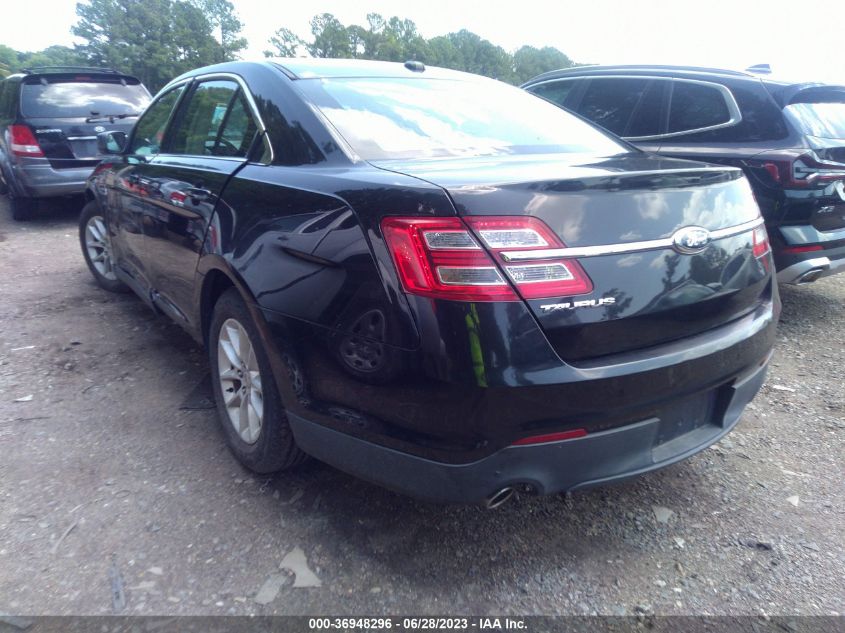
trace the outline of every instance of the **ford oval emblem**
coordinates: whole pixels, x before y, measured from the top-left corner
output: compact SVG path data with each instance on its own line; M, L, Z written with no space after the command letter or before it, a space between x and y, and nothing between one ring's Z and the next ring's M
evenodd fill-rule
M684 254L694 254L702 252L709 244L711 240L711 234L707 229L695 226L683 228L674 233L672 237L673 247L677 252Z
M100 133L105 132L105 127L101 126L96 126L94 129L95 132Z

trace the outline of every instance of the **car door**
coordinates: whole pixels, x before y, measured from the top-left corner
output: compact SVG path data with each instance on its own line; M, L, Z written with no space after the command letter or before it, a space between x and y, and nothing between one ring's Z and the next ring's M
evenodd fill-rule
M163 93L151 104L138 121L127 146L119 161L115 162L113 173L108 180L107 207L106 212L111 233L113 255L120 277L143 298L149 298L149 292L152 287L152 277L148 259L145 255L144 218L148 214L152 199L156 194L155 183L150 180L149 166L159 152L169 124L188 84L180 84Z
M164 148L145 169L145 176L155 187L155 195L149 198L151 205L146 217L146 257L152 267L153 301L174 318L190 326L196 323L192 310L197 264L206 232L221 194L229 178L246 163L250 151L259 136L259 129L246 88L238 78L228 75L207 77L196 81L180 106L166 139Z

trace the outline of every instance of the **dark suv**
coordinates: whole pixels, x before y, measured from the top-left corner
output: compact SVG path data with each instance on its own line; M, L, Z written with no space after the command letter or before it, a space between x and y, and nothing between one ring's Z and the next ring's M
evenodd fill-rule
M34 213L36 199L82 193L88 176L102 157L97 148L97 134L106 131L129 131L140 113L150 101L150 94L138 79L109 69L74 67L40 67L14 74L0 82L0 194L8 193L13 217L17 220L27 219Z
M651 66L588 66L546 73L530 80L522 87L576 113L648 151L672 157L694 159L742 168L752 185L770 235L779 281L786 283L805 283L845 269L845 86L787 82L747 72L687 67Z

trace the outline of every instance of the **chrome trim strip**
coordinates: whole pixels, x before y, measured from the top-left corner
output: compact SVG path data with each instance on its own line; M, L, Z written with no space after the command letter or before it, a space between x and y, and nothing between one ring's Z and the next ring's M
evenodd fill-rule
M70 137L66 137L66 140L72 141L79 140L96 140L98 136L76 136L72 137L68 136Z
M505 262L520 261L529 261L556 258L579 258L632 253L652 250L667 249L673 249L673 239L669 237L654 240L616 244L581 247L533 250L511 251L502 252L501 256ZM715 230L710 232L711 242L741 234L754 229L763 224L762 218L758 218L735 226Z
M611 74L598 74L591 73L581 75L549 79L534 83L523 89L534 94L531 88L545 84L579 80L600 79L639 79L689 83L707 86L718 90L724 99L729 115L729 120L715 125L675 132L668 132L660 134L634 137L628 136L622 137L627 141L632 142L658 140L725 128L733 126L742 121L742 114L737 102L730 89L721 84L707 81L668 76L631 74L627 75ZM561 108L561 104L556 104Z

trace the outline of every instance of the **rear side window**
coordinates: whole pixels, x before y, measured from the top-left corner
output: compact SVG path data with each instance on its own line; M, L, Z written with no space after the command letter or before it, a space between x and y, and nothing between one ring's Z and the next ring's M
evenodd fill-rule
M175 130L169 152L176 154L206 156L245 157L257 130L256 124L238 84L229 80L212 80L200 83L191 95Z
M818 137L836 139L845 139L845 103L836 102L834 103L794 103L785 107L784 111L790 119L803 134Z
M570 79L568 80L548 81L528 88L527 90L532 93L542 97L560 106L563 106L567 98L573 91L578 81Z
M640 100L626 128L623 136L633 138L661 135L665 119L665 98L670 80L654 79L650 83Z
M578 113L608 130L620 136L624 134L632 115L645 94L650 81L642 78L592 78L577 108Z
M673 133L696 130L729 123L731 119L731 114L724 95L717 87L683 81L675 81L673 87L670 107L668 132Z
M52 79L40 79L34 84L31 79L21 87L21 109L23 117L32 118L85 118L93 116L105 116L136 115L144 109L150 100L148 92L137 80L130 83L128 80L123 83L116 81L105 82L75 79L64 80Z
M146 111L136 125L129 153L133 154L144 155L156 154L160 152L166 128L173 110L185 88L184 84L169 91L157 99Z

